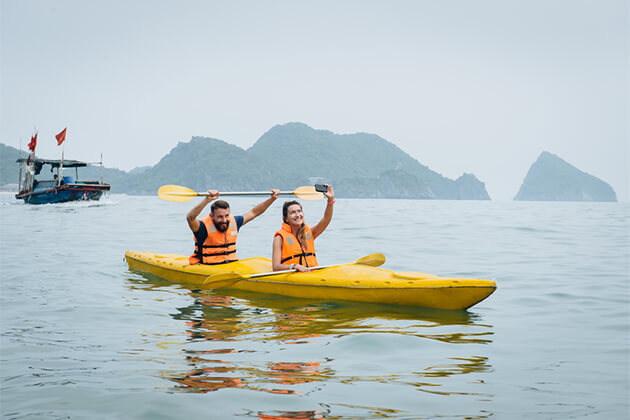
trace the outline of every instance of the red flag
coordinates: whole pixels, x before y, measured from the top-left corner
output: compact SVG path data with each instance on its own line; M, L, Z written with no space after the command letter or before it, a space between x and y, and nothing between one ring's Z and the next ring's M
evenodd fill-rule
M33 152L35 149L37 142L37 133L35 133L35 135L31 137L31 141L28 144L28 146L29 150Z
M55 136L55 137L57 141L58 145L60 145L65 141L66 135L66 131L67 127L66 127L59 133Z

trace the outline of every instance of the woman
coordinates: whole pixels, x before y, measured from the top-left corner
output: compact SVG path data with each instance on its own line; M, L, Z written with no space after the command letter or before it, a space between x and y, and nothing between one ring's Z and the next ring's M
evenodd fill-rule
M281 229L275 233L273 244L272 265L274 271L285 270L295 270L301 272L309 272L310 268L318 265L315 253L314 240L323 233L331 221L333 213L333 206L335 202L333 189L329 184L324 194L328 200L323 217L318 224L311 228L305 224L301 204L296 201L286 201L283 206L283 223Z

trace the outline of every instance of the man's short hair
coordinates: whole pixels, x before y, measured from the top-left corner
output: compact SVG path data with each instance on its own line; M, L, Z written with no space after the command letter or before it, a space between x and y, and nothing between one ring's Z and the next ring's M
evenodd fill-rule
M229 209L230 207L228 202L223 200L217 200L213 202L211 206L211 213L214 213L215 209L218 208L225 209Z

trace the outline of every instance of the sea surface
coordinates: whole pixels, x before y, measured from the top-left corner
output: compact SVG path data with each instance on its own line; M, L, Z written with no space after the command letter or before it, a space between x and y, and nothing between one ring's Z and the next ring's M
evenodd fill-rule
M184 215L197 202L169 203L152 196L111 195L102 201L35 206L23 204L7 193L0 195L1 250L0 305L0 405L3 418L10 419L440 419L629 419L630 411L630 206L626 203L579 203L336 199L334 221L316 242L320 264L346 263L376 251L387 255L384 268L496 280L498 288L492 296L466 311L449 311L397 306L305 299L242 292L191 290L158 278L130 271L123 258L126 249L190 255L193 245ZM271 256L272 235L281 223L281 198L265 213L240 231L239 257ZM323 214L324 202L305 202L306 222L314 225ZM243 214L261 198L231 198L233 214Z

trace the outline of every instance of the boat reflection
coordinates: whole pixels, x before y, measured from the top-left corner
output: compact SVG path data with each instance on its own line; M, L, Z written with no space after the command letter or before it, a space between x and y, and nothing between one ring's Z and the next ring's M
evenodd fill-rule
M216 291L186 289L150 274L143 274L137 278L128 278L132 287L154 290L174 289L187 294L193 299L193 303L186 307L177 308L178 313L172 314L173 318L185 321L189 327L190 340L224 341L241 340L280 340L287 344L308 343L312 338L332 335L356 334L361 332L380 333L389 333L416 336L421 338L456 344L489 344L493 335L492 326L483 323L479 316L472 312L434 309L393 305L295 298L242 291L231 290L229 295Z
M279 411L277 412L272 412L275 414L270 414L258 413L257 417L262 420L324 420L327 418L321 412L315 411Z
M492 326L483 324L475 314L464 311L449 311L388 305L335 301L337 302L289 298L280 296L231 291L229 296L205 291L190 291L195 303L187 308L177 308L181 312L173 316L177 319L188 320L194 328L191 332L191 337L209 340L242 340L260 339L281 341L287 344L302 344L310 342L313 338L332 335L337 336L348 334L371 333L389 333L413 336L442 342L487 344L491 342ZM444 328L448 326L467 328Z
M164 374L171 380L177 383L180 391L200 393L205 393L225 388L241 388L278 394L296 394L296 390L285 387L325 380L334 375L334 371L321 365L327 362L267 362L260 366L255 363L234 363L229 361L209 358L218 353L216 351L208 352L186 350L186 359L192 368L184 374L180 375ZM222 349L221 353L243 353L234 349Z
M316 346L349 336L379 334L386 337L391 334L406 336L455 345L486 345L492 342L493 327L484 323L476 313L464 311L450 311L393 305L302 299L246 292L232 291L227 295L217 291L183 289L168 282L148 275L141 278L129 278L130 287L173 292L190 297L191 304L177 309L171 316L185 324L185 341L176 346L183 352L188 369L163 372L163 376L176 383L175 389L182 392L205 393L226 388L239 388L277 394L299 394L312 389L313 384L331 382L354 384L362 382L397 383L434 395L474 395L480 398L492 397L466 388L466 392L450 390L449 378L491 371L492 367L486 357L474 355L451 357L438 354L428 366L422 366L421 359L411 368L385 375L369 376L351 376L338 371L339 365L332 359L324 358L312 360L279 360L278 354L297 354L293 352L278 352L279 347L285 349L289 346L312 343ZM326 418L323 413L306 411L293 413L266 413L263 418Z

